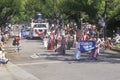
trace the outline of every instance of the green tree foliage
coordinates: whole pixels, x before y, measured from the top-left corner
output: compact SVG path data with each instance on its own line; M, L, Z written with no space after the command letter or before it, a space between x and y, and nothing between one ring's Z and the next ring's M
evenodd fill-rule
M40 9L41 5L40 0L27 0L25 7L26 11L25 9L25 13L28 17L32 17L31 18L35 16L33 15L37 12L40 12Z
M32 18L33 18L36 12L38 12L42 13L44 17L50 18L52 19L56 18L57 14L60 14L64 20L74 19L79 22L80 18L87 19L87 21L91 21L96 22L99 18L104 17L106 18L108 22L111 22L112 20L119 21L120 19L120 0L1 0L0 3L0 16L1 22L0 20L0 25L2 25L6 23L12 18L11 22L20 21L28 21Z
M25 0L0 0L0 26L3 26L11 20L15 15L24 10L24 4Z
M59 7L59 9L62 14L66 14L68 16L74 16L75 19L75 15L78 14L80 15L79 18L82 17L83 19L85 15L88 15L89 19L89 21L94 21L94 22L98 20L99 18L104 17L108 20L108 22L111 20L115 19L118 20L120 19L119 17L120 13L120 0L61 0L61 4L60 2L58 9Z
M76 19L77 18L83 18L87 15L88 15L90 20L93 20L97 18L97 13L99 10L100 6L99 5L101 2L101 0L62 0L60 4L59 5L59 9L62 14L66 14L68 16Z

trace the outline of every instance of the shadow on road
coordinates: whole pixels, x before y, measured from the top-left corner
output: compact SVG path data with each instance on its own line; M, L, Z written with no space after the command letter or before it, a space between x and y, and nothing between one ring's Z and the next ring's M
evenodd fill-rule
M39 37L34 37L32 38L26 37L27 40L43 40Z
M102 53L99 55L97 60L93 60L89 59L89 53L82 53L81 55L81 59L77 61L77 60L74 59L74 54L70 54L68 53L64 55L58 54L59 53L45 54L40 54L37 56L45 56L44 59L55 61L63 61L71 63L106 63L117 64L115 63L119 64L120 62L120 54L117 54L105 53L106 52Z

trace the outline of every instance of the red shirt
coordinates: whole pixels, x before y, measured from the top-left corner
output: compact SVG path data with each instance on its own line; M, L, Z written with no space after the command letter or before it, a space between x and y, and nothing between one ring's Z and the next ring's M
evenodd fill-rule
M17 35L15 38L16 41L19 41L20 39L19 35L18 37Z

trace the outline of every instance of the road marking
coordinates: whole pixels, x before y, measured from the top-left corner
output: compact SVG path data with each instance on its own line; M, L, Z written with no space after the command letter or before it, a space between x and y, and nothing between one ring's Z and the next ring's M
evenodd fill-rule
M17 64L16 65L20 66L24 66L27 65L25 66L29 65L33 65L46 64L51 64L58 63L62 63L64 61L50 61L48 62L39 62L33 63L29 63Z
M35 54L34 54L29 57L34 58L36 58L34 59L39 58L39 56Z
M34 54L29 56L34 59L41 58L45 58L50 57L48 58L60 57L64 57L61 55L50 55L49 52L47 56L47 52L46 55L44 55Z

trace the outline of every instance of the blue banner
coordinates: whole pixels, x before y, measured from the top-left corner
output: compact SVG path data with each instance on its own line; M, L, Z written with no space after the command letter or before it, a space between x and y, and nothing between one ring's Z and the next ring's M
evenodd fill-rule
M91 40L87 41L80 41L80 50L81 52L85 52L91 50L95 48L95 41Z

